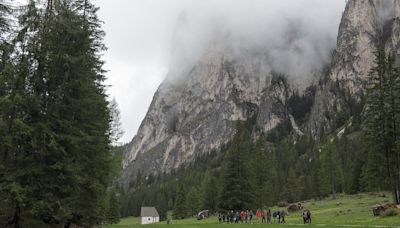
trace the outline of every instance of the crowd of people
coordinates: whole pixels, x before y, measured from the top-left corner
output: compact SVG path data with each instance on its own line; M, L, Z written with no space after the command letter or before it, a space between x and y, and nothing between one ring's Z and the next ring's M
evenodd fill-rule
M257 210L255 214L254 214L252 210L233 211L233 210L227 213L219 213L218 218L219 222L222 223L247 223L252 224L253 222L253 217L255 216L260 220L261 218L261 223L285 223L285 219L286 213L284 210L271 212L270 208L269 210Z

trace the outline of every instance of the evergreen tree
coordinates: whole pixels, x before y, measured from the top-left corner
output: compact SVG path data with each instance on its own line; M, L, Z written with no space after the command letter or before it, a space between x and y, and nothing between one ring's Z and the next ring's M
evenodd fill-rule
M290 168L287 177L285 187L284 186L281 194L281 198L290 203L296 202L301 199L302 191L303 187L302 186L302 179L298 177L298 176L293 168Z
M180 183L177 189L175 199L174 214L174 218L179 219L183 219L187 217L186 198L186 193L184 188Z
M207 171L202 182L201 187L201 192L202 196L200 197L201 201L201 208L199 209L206 209L215 212L217 208L218 204L218 196L219 190L217 180L215 176L209 171Z
M189 211L191 216L196 215L196 213L200 210L201 202L201 196L199 191L194 187L192 187L187 194L186 198L187 208Z
M253 182L251 179L251 171L248 163L249 161L249 150L251 152L250 133L244 126L239 123L238 126L238 131L228 148L226 159L221 176L222 190L220 194L219 208L226 210L241 210L245 208L252 208L254 201L254 192Z
M165 189L161 189L158 197L157 198L158 200L157 207L156 207L160 217L160 220L166 220L167 218L168 208L168 204L167 197L165 195Z
M270 162L272 158L273 154L267 148L266 143L261 137L255 146L253 155L251 161L251 166L253 170L254 178L254 194L256 199L255 204L256 208L261 208L267 205L272 205L274 200L274 194L272 194L275 190L272 184L271 184L274 178L274 173L275 175L273 164Z
M371 70L368 80L365 128L365 134L370 147L368 158L367 165L364 169L363 176L364 182L370 178L373 180L374 171L380 171L375 167L380 167L384 164L386 175L382 176L382 179L387 180L391 189L394 203L400 203L400 176L399 152L396 147L396 141L398 141L399 129L398 127L399 123L400 93L399 70L394 66L395 60L392 56L387 57L382 47L375 52L375 65ZM376 158L384 158L384 163L380 164L376 162L382 162L382 159L371 160ZM370 153L378 153L381 155L375 155ZM372 182L367 185L372 185Z
M109 107L109 108L111 112L112 121L111 122L111 128L110 137L113 144L117 143L118 140L123 136L124 132L122 128L121 118L120 113L118 106L118 104L115 99L114 97L110 102Z
M335 195L339 190L340 192L342 188L343 174L340 165L335 145L332 143L328 143L321 147L320 156L320 167L319 171L320 185L320 193L324 195L332 194Z
M5 151L0 168L0 175L4 181L0 182L0 191L6 195L8 207L14 209L10 223L19 228L22 214L26 218L33 218L48 224L76 224L86 226L102 223L106 216L106 190L110 180L110 167L111 155L109 146L110 126L111 119L103 84L104 78L99 52L103 50L99 27L92 26L95 21L95 10L83 16L68 0L60 0L55 2L49 1L47 7L36 7L35 1L31 1L20 18L20 30L14 42L16 44L13 62L1 70L1 81L5 82L6 87L0 99L0 128L1 150ZM94 6L86 2L89 8Z
M0 108L0 151L2 151L0 170L0 192L2 203L9 209L11 214L8 223L13 226L20 227L22 213L26 213L26 208L32 209L33 203L31 199L34 189L38 187L35 181L41 174L41 168L34 164L40 162L35 159L41 153L34 142L39 138L34 133L36 129L34 124L37 113L32 112L39 106L33 90L28 88L32 88L32 66L36 61L35 57L30 55L30 51L34 46L32 40L26 33L27 30L33 32L37 31L36 20L36 7L31 3L27 9L26 17L31 19L28 24L22 17L21 23L22 29L15 43L21 47L15 52L15 57L11 59L10 57L4 58L4 51L2 59L2 68L0 72L1 87Z
M107 222L111 224L115 224L119 223L121 217L120 212L120 208L119 199L118 199L116 190L113 188L111 188L108 192L108 199L107 218Z

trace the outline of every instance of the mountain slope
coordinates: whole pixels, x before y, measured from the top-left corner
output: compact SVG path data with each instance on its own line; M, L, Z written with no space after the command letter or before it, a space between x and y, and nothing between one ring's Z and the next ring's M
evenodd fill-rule
M343 125L352 115L356 115L363 108L356 105L362 103L365 80L374 58L373 51L378 45L385 43L388 51L399 50L400 26L399 17L400 13L399 0L396 0L396 11L386 15L396 15L395 19L390 16L382 16L387 6L376 0L349 0L347 4L340 24L336 48L333 54L330 67L326 69L311 69L304 73L313 75L310 80L298 80L306 77L283 76L275 71L271 51L261 47L235 48L227 42L214 42L190 70L183 75L175 75L171 72L157 90L147 114L140 127L137 134L127 148L123 162L122 181L125 185L139 173L147 175L151 173L168 172L194 160L198 156L219 148L231 140L236 132L235 121L255 119L256 127L253 134L256 139L260 134L269 132L285 120L289 121L296 134L310 134L317 139ZM310 94L311 106L306 108L301 118L295 115L294 100L296 94L305 95ZM286 48L298 52L295 38L288 41ZM385 30L390 30L388 35L384 36Z

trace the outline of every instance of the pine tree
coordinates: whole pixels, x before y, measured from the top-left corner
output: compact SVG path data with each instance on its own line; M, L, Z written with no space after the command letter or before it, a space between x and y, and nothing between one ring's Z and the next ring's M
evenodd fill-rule
M160 216L160 220L165 220L167 219L168 207L168 201L166 196L165 195L165 190L163 189L162 188L159 192L159 196L157 198L157 202L158 202L156 207L158 212Z
M249 151L251 151L250 140L250 133L244 127L239 124L238 127L238 131L228 149L228 152L221 176L222 190L220 194L219 208L226 210L241 210L247 208L252 208L254 201L254 190L250 167L249 166Z
M120 208L119 199L118 199L116 190L113 188L108 191L108 195L107 222L111 224L115 224L119 223L121 217L120 212Z
M199 210L201 205L201 196L199 191L194 187L192 187L189 191L186 196L186 200L187 208L190 213L191 216L196 215L196 214Z
M202 182L201 187L201 195L202 193L201 200L201 209L206 209L211 211L212 212L216 211L218 204L218 196L219 190L216 178L210 171L207 171Z
M398 141L399 129L399 115L400 111L399 92L400 85L399 78L399 70L394 66L395 60L393 56L387 57L382 47L375 52L375 66L371 69L368 80L367 97L365 127L365 135L368 140L370 149L367 153L379 153L383 156L369 154L369 159L363 173L364 180L369 178L377 169L373 170L374 167L384 166L387 174L381 178L387 180L391 189L394 203L400 203L400 176L399 152L396 147L396 141ZM384 165L375 163L380 160L372 160L370 159L384 157Z
M122 128L121 118L120 113L118 106L118 104L115 99L114 97L110 102L109 104L109 108L111 112L111 118L112 116L111 124L111 128L110 137L113 144L117 143L118 140L123 136L124 132Z
M303 189L302 184L302 179L298 176L293 168L290 168L286 179L286 183L284 188L283 189L281 194L281 198L290 203L296 202L301 199L302 189Z
M4 181L0 182L0 191L5 193L8 207L14 209L10 223L17 227L20 226L21 215L50 224L75 224L88 226L102 222L106 216L106 190L110 180L110 167L111 155L109 146L110 126L111 118L103 84L104 78L99 52L103 49L99 28L92 25L96 23L95 11L90 11L83 17L68 0L49 1L47 7L36 7L36 2L31 0L25 11L20 17L20 30L15 39L14 59L1 70L1 81L6 87L0 99L0 130L1 148L4 152L0 169L0 175ZM86 2L88 7L94 8L90 3Z
M183 219L187 217L186 198L186 193L183 186L180 183L177 189L175 199L174 214L174 218L179 219Z
M265 142L259 139L254 149L254 153L251 160L251 166L253 170L254 178L254 194L256 199L255 204L256 208L261 208L267 205L272 205L273 199L273 195L270 194L273 190L273 186L271 184L273 177L273 172L274 168L270 161L272 154L267 148Z
M319 171L320 185L320 190L321 194L326 195L331 194L335 195L339 191L341 191L342 187L343 175L339 161L335 145L331 142L323 145L320 151L320 167Z
M39 137L35 133L39 127L35 125L37 114L38 101L32 88L32 67L36 61L35 57L29 54L33 47L34 49L33 40L27 35L26 31L34 32L37 31L36 22L36 7L31 3L27 8L27 12L21 20L21 31L14 42L16 44L14 48L18 45L19 49L15 53L13 59L9 56L5 57L11 49L3 52L0 75L1 86L0 109L0 151L2 151L0 170L0 192L2 204L6 206L10 212L8 223L15 227L20 227L22 213L29 213L25 208L31 208L35 202L31 199L33 191L39 186L33 181L42 174L40 167L35 166L39 151L35 143ZM28 23L26 18L32 19Z

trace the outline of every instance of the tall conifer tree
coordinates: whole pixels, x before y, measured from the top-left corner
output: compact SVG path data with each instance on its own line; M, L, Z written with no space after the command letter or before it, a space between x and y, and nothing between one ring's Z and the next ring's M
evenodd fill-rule
M400 189L399 152L396 146L396 141L398 141L399 129L399 115L400 111L399 92L399 70L394 66L395 60L393 56L387 57L383 48L379 48L375 53L375 65L371 70L369 75L367 95L366 117L365 122L365 134L369 144L368 157L367 165L364 169L363 174L364 183L372 185L371 181L374 171L378 171L377 167L384 167L385 173L381 178L389 182L389 188L391 189L394 203L400 203Z

